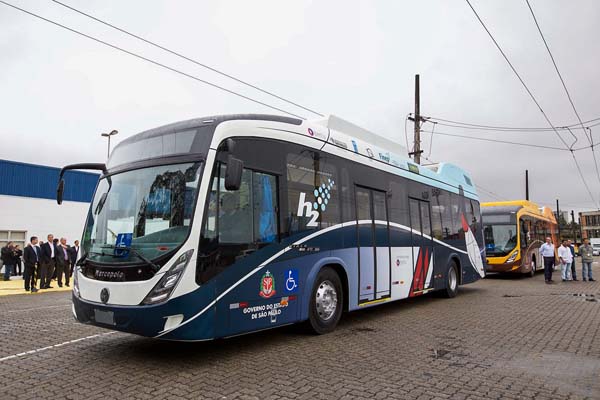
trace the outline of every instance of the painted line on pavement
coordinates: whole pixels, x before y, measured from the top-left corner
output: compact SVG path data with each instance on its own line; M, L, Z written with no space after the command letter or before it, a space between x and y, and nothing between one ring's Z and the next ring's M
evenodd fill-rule
M23 357L41 352L55 348L58 348L66 345L75 343L87 340L101 337L117 333L119 333L115 331L110 332L99 334L89 336L68 341L53 345L48 346L41 348L36 349L0 358L0 363L9 360Z

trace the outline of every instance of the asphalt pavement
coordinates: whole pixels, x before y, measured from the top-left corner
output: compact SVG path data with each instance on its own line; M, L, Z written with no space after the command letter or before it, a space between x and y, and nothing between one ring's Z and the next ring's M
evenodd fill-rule
M71 315L70 292L0 297L0 376L4 377L0 390L0 399L204 399L352 399L356 398L395 399L600 399L600 284L596 282L570 282L545 285L542 272L535 277L493 277L462 287L456 299L444 299L429 295L344 315L336 332L321 337L306 333L296 325L219 341L200 343L174 343L119 333L77 323Z

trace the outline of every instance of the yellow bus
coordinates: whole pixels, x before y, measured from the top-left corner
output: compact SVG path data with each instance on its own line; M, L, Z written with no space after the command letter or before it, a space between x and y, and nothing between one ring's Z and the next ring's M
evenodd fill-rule
M540 207L535 203L525 200L480 203L486 250L486 272L506 273L510 272L527 274L533 278L537 270L543 270L543 259L539 253L539 248L544 242L546 237L551 236L555 249L558 244L558 227L552 210L548 207Z

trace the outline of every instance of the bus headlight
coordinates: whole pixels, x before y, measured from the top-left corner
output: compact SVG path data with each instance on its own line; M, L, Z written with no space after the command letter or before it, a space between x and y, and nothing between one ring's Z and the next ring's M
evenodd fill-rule
M80 292L79 288L78 279L79 267L75 267L73 277L73 294L78 297L80 297Z
M170 295L176 286L181 277L193 254L193 250L189 250L181 255L174 264L163 276L142 302L142 304L147 305L159 303L165 301Z
M515 260L517 257L519 253L517 252L519 251L514 251L512 255L508 258L506 262L509 263L515 261Z

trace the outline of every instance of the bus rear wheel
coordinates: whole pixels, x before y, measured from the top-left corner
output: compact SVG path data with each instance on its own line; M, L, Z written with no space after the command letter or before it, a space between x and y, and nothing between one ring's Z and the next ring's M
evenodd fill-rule
M333 331L341 318L343 307L343 290L340 278L336 272L331 267L325 267L319 271L312 290L309 307L309 316L308 325L311 331L317 334L324 334Z
M441 293L444 297L448 298L452 298L456 296L458 292L458 266L453 259L449 264L448 269L446 275L446 287Z

